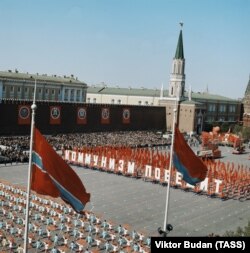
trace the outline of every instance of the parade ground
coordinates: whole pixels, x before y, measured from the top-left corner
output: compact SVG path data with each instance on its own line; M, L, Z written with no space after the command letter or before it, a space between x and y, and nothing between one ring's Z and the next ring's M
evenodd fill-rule
M165 209L167 187L149 182L145 182L141 179L136 179L79 167L73 166L73 168L82 180L88 192L91 192L91 203L87 203L86 210L91 211L105 219L111 221L115 224L126 224L131 230L134 229L147 235L154 236L158 235L157 228L163 226ZM232 199L223 201L219 198L212 198L205 195L196 195L195 193L171 188L170 193L170 199L168 213L168 221L173 227L173 231L169 232L169 236L205 236L212 233L222 235L229 230L236 230L239 226L244 227L250 219L250 199L242 202ZM28 164L0 164L0 179L8 181L16 185L27 186ZM250 161L248 158L250 154L249 149L242 155L231 155L228 151L227 147L222 147L223 161L232 161L236 164L238 163L248 165Z

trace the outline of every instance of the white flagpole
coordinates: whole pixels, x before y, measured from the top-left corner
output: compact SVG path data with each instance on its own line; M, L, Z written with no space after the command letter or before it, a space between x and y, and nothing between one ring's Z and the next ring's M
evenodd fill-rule
M165 210L164 223L162 231L161 231L165 237L167 234L167 225L168 217L169 199L170 190L171 178L172 165L173 155L173 151L175 135L175 125L176 121L177 107L177 98L175 101L175 107L173 110L173 119L172 132L171 147L170 154L169 171L169 176L167 185L166 202ZM168 232L170 232L169 230Z
M25 223L24 245L24 253L28 252L28 241L29 215L30 194L31 177L32 167L32 160L33 142L33 138L35 122L35 111L37 107L35 103L36 97L36 79L35 81L34 94L33 99L33 103L31 107L32 111L31 126L30 145L29 158L28 177L27 187L26 204Z

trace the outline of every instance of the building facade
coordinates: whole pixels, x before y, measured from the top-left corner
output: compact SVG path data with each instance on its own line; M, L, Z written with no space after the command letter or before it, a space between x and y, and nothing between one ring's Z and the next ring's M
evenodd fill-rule
M52 76L35 74L24 73L20 73L16 70L14 71L8 70L10 71L0 71L0 100L5 99L32 100L33 98L35 82L36 80L36 99L40 101L51 101L68 102L72 102L79 103L86 102L86 98L87 84L80 81L72 75L70 77L64 76L63 77L55 75Z
M248 127L250 127L250 77L249 75L249 79L247 87L245 93L243 100L244 111L243 118L243 126Z

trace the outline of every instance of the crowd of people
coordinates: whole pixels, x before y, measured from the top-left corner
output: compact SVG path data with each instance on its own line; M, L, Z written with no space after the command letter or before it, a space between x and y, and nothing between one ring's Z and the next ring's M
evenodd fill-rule
M147 147L157 146L168 145L170 140L163 138L162 134L151 131L120 131L118 132L105 132L85 133L63 134L54 135L46 136L49 143L53 146L55 150L67 149L71 149L74 147L85 147L108 146L116 146L139 147ZM30 142L30 136L14 136L12 137L0 137L0 162L4 163L9 162L9 163L26 162L28 161L28 154Z
M0 137L0 163L9 163L28 162L28 158L29 158L28 154L29 146L29 137L25 136L20 136L22 137Z
M28 252L51 252L55 253L64 252L83 252L87 253L94 252L118 252L122 253L129 252L150 252L150 246L151 242L150 238L139 232L134 230L130 231L125 225L114 224L110 221L101 218L91 212L76 213L72 208L58 199L40 197L40 195L32 194L30 203L27 244L28 248ZM0 252L8 251L11 252L24 253L25 218L26 206L26 192L22 189L14 186L6 182L0 182Z

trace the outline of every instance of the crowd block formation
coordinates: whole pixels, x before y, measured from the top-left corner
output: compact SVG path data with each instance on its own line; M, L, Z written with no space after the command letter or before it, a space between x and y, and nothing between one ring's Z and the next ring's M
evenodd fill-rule
M141 233L134 230L130 231L126 225L116 225L110 221L105 220L91 212L86 211L80 214L75 212L71 207L62 202L58 199L47 198L35 194L31 194L30 208L28 230L28 252L60 252L64 253L71 252L83 252L87 253L92 252L150 252L150 238ZM0 252L15 252L20 253L24 252L24 239L25 221L26 199L26 194L25 190L14 186L7 182L0 182Z

